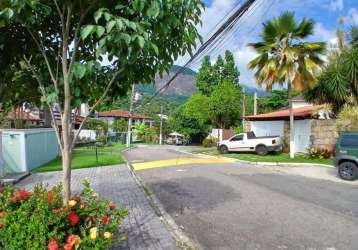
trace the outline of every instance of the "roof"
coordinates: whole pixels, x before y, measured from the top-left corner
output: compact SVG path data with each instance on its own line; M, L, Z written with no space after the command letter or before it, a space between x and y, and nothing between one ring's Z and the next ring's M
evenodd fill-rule
M285 110L281 110L257 115L245 116L245 120L246 119L250 121L271 120L288 120L289 118L289 109L283 109ZM294 108L293 111L295 119L304 119L311 118L312 114L317 110L317 106L303 106L305 107Z
M16 112L16 114L15 116L15 112L9 112L7 116L8 119L13 120L17 119L21 120L34 121L41 121L40 117L39 112L31 112L19 111L21 112Z
M101 112L99 112L99 117L116 117L125 118L129 118L129 111L124 110L120 109L118 109L114 110ZM153 119L149 116L135 112L133 112L132 117L132 118L137 119L146 119L150 120Z

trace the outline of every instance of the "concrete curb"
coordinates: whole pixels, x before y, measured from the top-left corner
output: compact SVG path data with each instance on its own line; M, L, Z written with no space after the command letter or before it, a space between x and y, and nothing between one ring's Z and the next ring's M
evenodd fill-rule
M146 196L150 204L154 210L156 214L160 219L168 230L174 239L177 246L182 249L203 249L199 245L193 242L180 228L176 223L172 217L166 212L163 206L159 200L153 192L147 187L145 183L134 171L132 166L124 156L123 157L127 162L127 166L131 174L135 180L138 186L142 189ZM121 152L125 152L129 150L124 150Z
M236 162L237 162L254 165L271 166L283 166L281 167L290 166L308 166L306 167L314 166L323 167L336 168L332 165L323 164L311 163L294 163L268 162L259 162L247 161L233 158L224 156L221 156L221 157L233 160ZM195 155L205 155L211 157L218 158L218 157L213 155L202 153L198 153ZM196 153L191 153L194 154Z

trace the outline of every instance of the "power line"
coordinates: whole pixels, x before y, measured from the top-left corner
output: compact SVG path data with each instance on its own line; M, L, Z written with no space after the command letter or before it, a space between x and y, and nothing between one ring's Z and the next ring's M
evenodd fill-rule
M159 94L171 84L177 76L184 72L187 66L205 50L211 45L216 42L219 37L220 39L220 35L225 34L232 29L234 25L252 5L253 4L254 4L256 0L247 0L244 4L229 17L206 42L202 44L192 57L168 80L166 84L163 85L160 89L156 91L152 97L145 103L139 106L140 107L151 101Z

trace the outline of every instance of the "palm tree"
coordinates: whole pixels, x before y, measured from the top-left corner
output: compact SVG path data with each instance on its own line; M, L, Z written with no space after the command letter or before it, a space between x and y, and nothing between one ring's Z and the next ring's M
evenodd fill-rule
M304 42L304 39L313 34L314 26L314 22L308 19L304 19L298 24L296 23L293 12L285 12L280 16L268 21L263 24L262 37L262 41L248 44L260 54L248 64L249 68L255 70L255 76L259 85L265 85L267 90L271 90L275 83L283 86L286 82L288 90L290 121L290 157L294 158L294 121L292 105L292 88L298 91L302 91L309 88L313 88L316 84L316 75L324 63L321 56L325 51L325 43L321 42Z
M306 99L311 102L320 104L327 103L331 104L335 113L338 113L345 104L352 106L358 105L358 26L353 26L349 31L347 35L341 31L336 33L342 37L348 37L349 44L344 41L345 40L340 41L340 47L329 52L329 61L323 73L319 76L317 85L311 90L306 92L305 95Z

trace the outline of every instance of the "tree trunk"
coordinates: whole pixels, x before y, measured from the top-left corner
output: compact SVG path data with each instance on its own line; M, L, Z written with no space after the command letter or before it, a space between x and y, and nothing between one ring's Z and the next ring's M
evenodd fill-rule
M290 144L289 142L290 148L290 158L294 158L294 122L293 106L292 99L292 87L290 81L288 84L288 91L289 107L290 125Z

